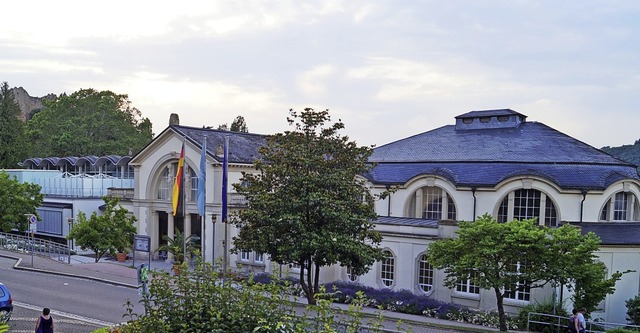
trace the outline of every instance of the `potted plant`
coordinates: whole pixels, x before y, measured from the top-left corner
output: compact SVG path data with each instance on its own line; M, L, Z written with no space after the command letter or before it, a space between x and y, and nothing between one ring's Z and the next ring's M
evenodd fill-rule
M190 256L193 251L194 247L193 241L195 240L193 234L185 239L183 235L180 231L176 229L175 232L174 237L169 237L168 235L164 235L163 238L167 243L161 246L157 250L158 252L165 251L173 256L173 269L175 273L178 273L180 265L184 262L185 258L185 253Z

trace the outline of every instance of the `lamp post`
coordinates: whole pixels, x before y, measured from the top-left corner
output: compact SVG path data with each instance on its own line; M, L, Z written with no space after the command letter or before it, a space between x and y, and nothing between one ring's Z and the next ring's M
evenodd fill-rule
M24 214L27 218L29 222L29 226L27 230L27 235L28 239L31 249L31 266L33 269L34 261L34 234L37 229L37 219L36 215L32 214Z
M67 217L68 226L69 226L68 230L68 234L70 233L73 227L74 222L74 218L70 217L68 219ZM70 242L69 247L70 245L70 250L74 249L73 248L73 239L70 239L69 242Z

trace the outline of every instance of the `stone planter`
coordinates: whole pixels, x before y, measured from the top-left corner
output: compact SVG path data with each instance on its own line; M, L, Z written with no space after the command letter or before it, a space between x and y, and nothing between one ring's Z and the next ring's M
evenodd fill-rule
M121 262L125 262L127 258L127 253L122 252L118 252L117 254L116 252L116 257L117 261Z

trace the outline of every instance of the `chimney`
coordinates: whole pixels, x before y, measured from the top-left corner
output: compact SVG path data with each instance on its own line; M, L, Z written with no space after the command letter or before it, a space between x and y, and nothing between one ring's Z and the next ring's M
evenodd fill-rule
M170 116L169 123L170 126L176 125L180 125L179 117L178 114L174 113L173 112Z

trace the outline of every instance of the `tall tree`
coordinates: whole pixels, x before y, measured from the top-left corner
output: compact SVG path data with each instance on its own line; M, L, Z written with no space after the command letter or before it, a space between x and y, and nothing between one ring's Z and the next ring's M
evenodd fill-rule
M0 230L7 232L14 228L20 231L26 231L28 225L26 216L29 214L37 215L36 209L41 205L45 195L40 193L41 187L38 185L26 182L22 183L4 171L0 171Z
M308 108L301 112L290 111L288 123L296 129L268 137L267 144L259 149L262 159L255 162L256 173L243 172L242 183L233 185L237 192L248 198L249 207L239 212L239 217L231 220L239 229L239 235L234 238L234 249L268 254L273 261L282 264L296 263L301 267L299 276L303 290L309 303L315 304L314 296L319 290L319 273L321 267L336 264L350 267L356 275L364 274L375 261L382 258L382 250L376 246L381 242L381 235L375 231L371 221L377 217L373 204L374 198L359 175L370 170L367 160L372 151L370 147L360 147L337 132L345 127L341 121L325 126L330 120L328 110L318 112Z
M246 122L243 116L237 116L232 123L230 127L230 131L237 132L248 132L248 128L246 124Z
M596 262L594 253L600 247L600 239L593 233L582 235L579 229L567 224L555 229L537 225L536 219L500 223L486 214L474 222L460 222L457 237L437 240L428 247L428 260L433 266L446 272L445 286L455 287L457 282L469 279L480 288L493 290L496 297L501 331L507 330L503 301L509 293L551 285L555 286L564 285L575 291L577 298L574 302L593 308L609 293L613 293L615 282L619 280L623 273L615 272L609 279L605 279L606 268L602 263ZM585 298L581 291L593 294Z
M7 82L3 82L0 87L0 168L18 168L18 162L22 161L27 157L25 147L24 124L20 118L19 118L21 111Z
M130 151L135 153L149 142L152 138L152 124L148 118L142 118L140 111L132 106L126 95L121 95L108 91L97 91L93 89L82 89L68 96L64 94L52 100L43 100L43 110L36 114L27 124L27 133L30 141L34 144L31 155L40 157L53 156L122 155L127 155Z
M220 124L217 128L218 130L222 130L236 132L248 132L248 128L246 124L246 122L243 116L237 116L233 121L230 127L226 124L228 123Z

